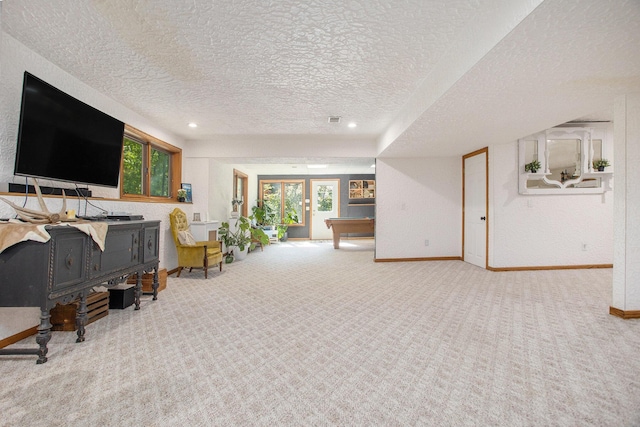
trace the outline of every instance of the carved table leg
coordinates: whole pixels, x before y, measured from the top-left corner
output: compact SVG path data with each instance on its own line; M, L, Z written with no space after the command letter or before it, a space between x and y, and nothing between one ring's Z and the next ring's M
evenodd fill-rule
M82 291L80 294L80 299L79 308L76 314L77 335L78 337L76 340L77 343L84 342L85 340L85 327L87 323L87 304L86 291Z
M48 352L48 348L47 345L51 338L51 330L50 315L49 310L45 309L41 310L40 323L37 329L38 331L36 341L39 346L39 348L37 352L38 356L37 364L41 364L46 363L48 359L46 356Z
M136 283L134 290L134 298L135 306L134 310L139 310L140 308L140 299L142 291L142 278L144 271L140 271L136 273L137 278Z
M152 287L153 291L153 300L157 300L158 289L159 285L158 278L158 271L159 269L157 265L154 270L153 281Z

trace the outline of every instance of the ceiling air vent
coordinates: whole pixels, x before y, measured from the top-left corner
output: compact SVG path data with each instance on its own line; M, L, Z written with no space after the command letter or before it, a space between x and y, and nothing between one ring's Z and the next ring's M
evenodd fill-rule
M341 117L339 116L329 116L328 119L328 123L340 123L341 119Z

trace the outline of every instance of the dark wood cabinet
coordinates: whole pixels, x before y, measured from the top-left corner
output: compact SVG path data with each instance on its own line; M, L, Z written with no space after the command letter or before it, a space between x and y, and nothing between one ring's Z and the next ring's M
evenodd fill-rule
M0 354L38 354L38 363L47 362L47 344L51 337L49 315L49 310L58 303L67 304L79 297L80 303L77 316L77 342L84 341L85 327L87 320L86 298L92 287L99 285L110 287L125 281L129 275L135 274L141 278L145 272L153 272L153 300L157 299L160 221L109 221L103 252L90 236L73 227L52 225L45 228L52 238L46 243L30 241L22 242L6 249L0 255L0 307L40 307L41 314L36 341L40 347L33 349L0 349ZM139 309L142 283L140 278L135 286L135 310Z

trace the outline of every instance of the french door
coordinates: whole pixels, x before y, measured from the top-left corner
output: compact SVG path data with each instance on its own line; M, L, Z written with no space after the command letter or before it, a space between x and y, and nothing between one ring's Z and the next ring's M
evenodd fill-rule
M310 239L332 239L332 231L326 227L324 219L339 217L340 195L340 179L311 179L311 216Z

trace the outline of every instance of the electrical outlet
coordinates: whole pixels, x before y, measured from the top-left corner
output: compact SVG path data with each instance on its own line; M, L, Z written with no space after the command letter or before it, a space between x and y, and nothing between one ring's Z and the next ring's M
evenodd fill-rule
M425 246L429 246L429 240L427 239L425 239Z
M582 243L582 251L587 251L587 245L586 243Z

